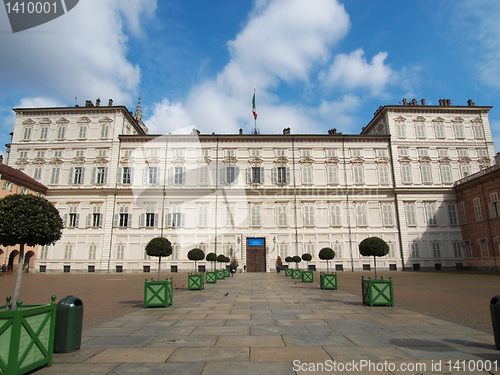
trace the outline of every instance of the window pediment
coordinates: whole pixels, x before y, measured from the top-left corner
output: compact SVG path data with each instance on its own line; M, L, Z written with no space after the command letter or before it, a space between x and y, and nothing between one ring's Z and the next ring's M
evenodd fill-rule
M30 118L26 119L25 122L24 120L22 124L25 125L33 125L36 123Z
M90 123L91 121L88 117L84 116L82 117L80 117L77 121L77 123L81 124L82 123Z
M104 117L100 119L99 122L100 123L110 123L114 121L110 118L108 117Z

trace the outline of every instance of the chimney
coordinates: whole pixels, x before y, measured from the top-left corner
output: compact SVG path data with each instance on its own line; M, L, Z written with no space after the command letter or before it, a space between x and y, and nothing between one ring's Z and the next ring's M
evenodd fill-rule
M426 100L425 99L421 99L421 103L423 107L424 106L426 105Z
M243 134L243 130L241 127L239 130L239 135L242 135Z
M109 99L108 103L108 107L109 105L111 107L113 104L113 100L111 99Z
M475 106L475 104L473 100L471 99L470 98L467 102L468 106Z
M403 101L403 105L408 105L407 99L405 98L403 98L402 103Z
M500 167L500 152L497 152L495 156L495 162L498 167Z
M417 105L418 105L417 99L413 98L412 101L412 105L416 106Z
M284 128L283 130L283 134L285 135L289 135L290 133L290 128L288 127L289 128Z
M100 102L102 101L98 98L96 101L96 107L100 107Z
M91 100L86 100L85 108L86 107L94 107L94 106Z

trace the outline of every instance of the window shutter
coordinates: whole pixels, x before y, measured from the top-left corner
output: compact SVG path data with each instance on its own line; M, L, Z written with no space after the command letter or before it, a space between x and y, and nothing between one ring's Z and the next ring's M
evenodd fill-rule
M160 185L164 184L163 183L163 182L161 178L161 167L157 167L157 179L156 183Z
M181 225L179 226L184 227L185 227L185 213L182 213L181 216Z
M273 183L276 184L278 180L277 176L278 172L278 170L276 166L273 167L273 172L272 177L273 179Z
M123 179L123 167L118 167L117 174L117 183L120 184L124 181L122 181Z
M118 227L119 223L119 214L114 214L113 227Z
M85 180L85 167L82 167L81 180L81 184L84 184Z
M77 214L76 217L75 223L75 227L79 227L79 220L80 214Z
M237 166L235 166L234 171L234 179L233 183L238 183L239 179L240 172L240 168Z
M87 228L91 226L92 214L87 214L86 222L86 226Z
M103 225L103 214L101 214L103 213L99 214L99 227L102 227Z
M488 206L490 218L494 218L496 217L495 214L496 212L495 208L494 203L489 203Z
M143 171L143 185L147 185L148 183L148 167L145 167Z
M159 214L155 213L154 216L154 227L158 227L159 225L158 226L159 222L158 224L159 220Z
M186 167L183 167L182 170L182 184L185 185L186 183L186 175L187 177L186 171Z
M108 172L109 168L107 167L105 167L104 170L103 183L106 184L107 184L108 180L107 181Z
M91 184L94 184L95 183L96 175L96 171L97 171L96 167L93 167L92 170L91 180Z
M145 226L145 215L146 214L142 213L140 215L139 223L139 227L141 228Z
M132 227L132 214L128 214L128 220L127 225L129 228Z
M72 167L70 167L69 174L68 183L69 185L73 184L73 174L74 168Z
M169 185L173 185L174 181L174 168L172 167L170 167L169 172L169 179L168 181Z
M286 179L285 183L291 183L291 180L290 167L286 167Z
M247 167L247 177L246 175L247 184L251 184L252 182L252 167Z
M225 166L224 165L221 169L220 176L220 180L221 184L226 184L226 176L227 170Z
M68 214L64 214L63 219L63 227L67 227L68 218Z
M265 179L265 169L264 167L260 167L260 183L264 183Z
M130 167L130 184L132 184L133 186L134 180L134 167Z

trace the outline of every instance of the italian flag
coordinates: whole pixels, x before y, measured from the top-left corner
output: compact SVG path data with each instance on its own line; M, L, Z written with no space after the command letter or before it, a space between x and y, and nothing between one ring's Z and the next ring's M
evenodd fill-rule
M252 112L255 120L257 119L257 115L255 101L255 93L254 93L252 101Z

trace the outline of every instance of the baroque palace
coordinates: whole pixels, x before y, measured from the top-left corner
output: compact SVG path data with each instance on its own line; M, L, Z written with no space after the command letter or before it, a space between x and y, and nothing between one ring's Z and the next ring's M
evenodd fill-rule
M310 265L323 269L327 265L317 257L321 247L331 247L337 253L333 263L337 270L356 270L373 268L373 258L359 256L358 245L364 238L377 235L390 245L390 253L376 262L382 269L428 269L461 268L466 260L460 225L460 210L453 187L454 182L493 165L494 149L488 118L489 106L478 106L470 99L466 105L455 106L443 98L438 105L426 105L425 100L380 107L359 135L342 134L333 129L326 134L294 134L288 127L280 134L202 134L194 128L191 134L150 135L142 120L140 100L134 116L126 107L87 101L85 107L35 108L17 108L14 132L8 151L7 165L18 169L48 187L47 198L55 204L64 222L63 237L53 246L40 247L33 267L36 272L151 272L159 267L157 258L149 259L145 254L145 246L153 237L164 236L172 242L174 254L163 260L162 269L192 271L193 263L186 258L192 247L233 257L250 272L263 272L273 270L277 258L308 253L314 257ZM212 267L206 262L199 262L201 269Z

